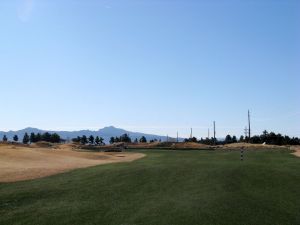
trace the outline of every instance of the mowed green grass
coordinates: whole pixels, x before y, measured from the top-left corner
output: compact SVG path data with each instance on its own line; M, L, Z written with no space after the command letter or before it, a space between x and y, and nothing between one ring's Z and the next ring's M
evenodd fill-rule
M0 223L5 225L14 224L47 224L51 225L66 224L101 224L108 225L112 224L127 225L141 224L148 225L190 225L202 224L211 225L216 224L235 225L295 225L300 224L300 159L284 151L251 151L245 152L245 162L240 162L240 153L236 151L227 152L217 151L141 151L147 154L146 158L130 163L111 164L76 170L71 172L37 180L5 184L0 184Z

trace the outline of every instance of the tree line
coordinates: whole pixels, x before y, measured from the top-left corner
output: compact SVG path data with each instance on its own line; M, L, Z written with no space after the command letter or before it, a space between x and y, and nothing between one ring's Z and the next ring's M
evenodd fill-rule
M132 143L132 140L129 136L128 134L124 134L118 137L111 137L109 142L110 144L122 142L128 143ZM133 143L146 143L148 142L146 137L144 136L142 136L142 137L138 139L139 138L135 138L135 141L134 139ZM149 142L151 143L159 141L156 139L151 139Z
M183 140L186 142L197 142L203 144L211 145L215 143L218 144L222 144L241 143L246 142L256 144L264 144L262 143L273 145L300 145L300 139L297 137L292 137L292 138L286 135L283 136L283 135L279 133L277 134L273 132L269 132L265 130L266 131L263 131L261 135L255 135L250 138L250 139L241 135L239 139L238 140L236 136L232 136L228 134L223 141L212 138L208 138L204 139L202 138L199 140L195 137Z
M51 134L48 132L42 134L38 133L37 134L33 133L29 134L25 133L22 140L22 143L26 144L31 143L35 143L41 141L56 143L60 143L66 140L61 139L59 135L56 133ZM94 137L95 136L91 135L88 137L86 135L82 135L72 139L72 142L77 143L83 144L83 145L87 144L96 145L105 145L104 140L103 138L98 136ZM122 142L128 143L132 143L132 139L130 138L128 134L124 134L118 137L111 137L109 143L110 141L110 144ZM133 142L134 143L146 143L148 142L145 136L143 136L139 139L136 138ZM19 141L19 137L16 135L14 135L13 139L16 143L17 142ZM5 134L2 139L4 143L8 141L8 139L6 135ZM159 140L155 139L149 141L150 143L154 142L156 142Z
M124 134L119 137L111 137L109 143L110 141L110 144L121 142L127 143L131 143L132 141L128 134Z
M34 143L42 141L54 143L59 143L63 141L60 136L56 133L50 134L49 132L41 133L43 134L39 133L35 134L36 133L31 133L29 136L27 132L26 132L23 137L22 142L23 144ZM18 135L14 135L13 140L14 142L18 142L19 140L19 139ZM2 142L7 142L8 140L7 136L5 134L2 139L4 141Z
M100 145L105 145L104 140L102 137L96 136L96 138L92 135L91 135L88 137L85 135L81 136L82 137L78 136L78 137L72 139L73 142L83 144L83 145L88 144L95 145L93 144Z
M226 144L247 142L249 143L260 144L283 145L300 145L300 139L297 137L290 137L286 135L277 134L273 132L269 132L265 130L261 135L255 135L250 138L241 136L238 140L236 136L227 135L223 141L212 138L202 138L199 140L195 137L183 140L186 142L195 142L208 145L217 144ZM49 132L41 133L32 133L29 135L25 133L21 142L25 144L31 143L35 143L41 141L49 142L54 143L59 143L65 141L56 133L50 134ZM98 136L94 137L93 135L89 136L83 135L84 136L73 138L72 140L73 142L83 144L101 145L105 145L103 138ZM118 137L111 137L109 143L111 144L121 142L128 143L132 143L132 141L128 134L124 134ZM133 142L136 143L146 143L148 142L145 136L143 136L139 139L136 138ZM14 135L13 139L14 143L19 141L19 137L16 135ZM3 142L7 142L9 140L5 134L2 139ZM159 141L154 139L149 141L150 143Z
M103 138L98 136L94 137L95 136L91 135L88 137L85 135L81 136L79 136L75 138L72 139L72 142L77 143L83 144L84 145L88 144L93 145L105 145L104 140ZM127 143L132 143L132 139L130 138L128 134L122 134L124 135L113 137L111 137L109 141L110 144L118 143L122 142ZM143 136L139 139L136 138L133 142L134 143L139 143L137 142L143 143L147 143L147 140L145 136ZM155 142L157 142L157 139L154 139L149 141L150 143Z
M292 137L292 138L286 135L284 135L284 136L279 133L277 134L273 132L269 132L265 130L261 135L256 135L250 138L250 143L264 143L274 145L299 145L300 143L300 139L297 137Z

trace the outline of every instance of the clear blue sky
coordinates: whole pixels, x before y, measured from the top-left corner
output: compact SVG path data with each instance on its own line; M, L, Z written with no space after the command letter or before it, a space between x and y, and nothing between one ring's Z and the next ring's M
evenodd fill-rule
M0 113L0 130L20 129L28 126L56 130L98 129L108 125L112 125L130 130L175 136L178 129L180 136L188 136L190 127L194 127L194 134L199 137L205 137L214 119L217 123L217 136L223 136L227 133L241 135L247 122L247 109L251 109L253 132L258 133L265 129L300 137L300 1L296 0L202 0L24 0L0 0L0 94L2 101Z

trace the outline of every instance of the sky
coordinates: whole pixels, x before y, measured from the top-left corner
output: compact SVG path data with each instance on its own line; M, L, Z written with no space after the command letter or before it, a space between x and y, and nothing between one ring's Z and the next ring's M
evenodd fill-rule
M97 129L111 125L129 130L163 135L176 136L177 130L182 138L189 136L191 126L196 137L206 137L209 128L212 134L212 123L216 121L217 137L223 137L227 134L241 136L247 123L247 109L251 112L252 134L259 134L264 130L300 137L300 1L294 0L110 0L0 0L0 96L2 100L0 112L0 131L16 130L28 127L36 127L41 129L64 130Z

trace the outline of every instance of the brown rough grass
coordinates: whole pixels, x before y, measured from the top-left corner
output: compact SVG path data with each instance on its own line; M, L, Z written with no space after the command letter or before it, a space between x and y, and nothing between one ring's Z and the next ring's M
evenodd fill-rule
M233 143L231 144L226 144L221 147L224 149L237 149L244 148L248 149L246 148L253 149L280 149L285 147L286 146L269 145L258 144L244 143Z
M206 149L210 147L207 145L197 143L189 142L181 142L177 143L167 142L155 142L153 143L132 143L128 145L129 148L133 148L137 149L142 148L148 149L147 148L151 149L154 148L162 148L181 149Z
M12 145L0 144L0 182L11 182L35 179L69 171L78 168L83 168L103 164L123 162L129 162L144 157L145 155L141 153L123 153L125 152L117 153L93 152L82 152L73 150L71 145L65 145L57 146L54 148L45 148L34 146L34 148Z

